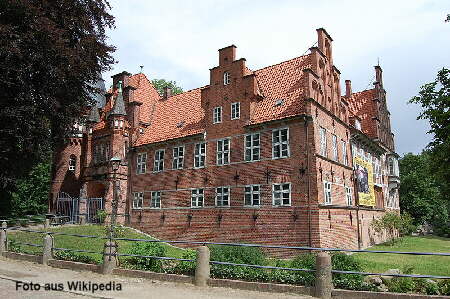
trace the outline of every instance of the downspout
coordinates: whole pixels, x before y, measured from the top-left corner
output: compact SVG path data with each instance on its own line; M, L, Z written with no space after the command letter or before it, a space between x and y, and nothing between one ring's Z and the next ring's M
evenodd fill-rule
M308 118L309 117L305 116L305 122L304 122L306 141L306 148L305 146L306 151L306 155L307 163L306 161L307 177L307 196L308 216L308 233L309 247L312 247L312 242L311 221L311 217L310 196L310 165L309 150L309 146L308 125Z

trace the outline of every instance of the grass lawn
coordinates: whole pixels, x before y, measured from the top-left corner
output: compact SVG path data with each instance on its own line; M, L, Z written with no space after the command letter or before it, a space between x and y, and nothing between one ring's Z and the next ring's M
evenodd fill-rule
M354 255L357 260L361 262L365 271L380 273L390 269L405 269L405 267L413 267L412 273L417 274L422 274L450 276L450 256L425 256L411 255L389 254L356 253ZM450 252L450 238L445 238L434 236L423 236L419 237L407 236L396 244L392 246L382 244L371 247L367 250L411 251L416 252Z
M105 239L83 238L71 236L58 235L54 235L54 247L60 248L77 249L99 252L99 254L79 253L78 254L92 257L99 263L102 259L102 255L100 254L103 250ZM53 227L48 230L55 232L60 232L74 234L102 236L106 236L105 227L101 225L85 225L81 226L77 225L69 226ZM14 231L8 231L8 240L11 241L30 243L42 245L44 234L24 232ZM180 258L181 258L185 250L163 243L166 250L166 256ZM150 237L146 236L126 227L124 232L120 237L126 238L143 239L153 239ZM42 248L24 245L20 245L20 252L24 252L32 254L42 254ZM129 241L118 241L119 249L119 253L129 253L133 242Z

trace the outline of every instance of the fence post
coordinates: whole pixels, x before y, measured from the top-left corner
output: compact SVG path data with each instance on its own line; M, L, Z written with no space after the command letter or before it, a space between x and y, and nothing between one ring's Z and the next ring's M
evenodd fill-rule
M7 238L6 231L7 225L6 221L3 221L1 226L0 233L0 255L1 257L2 253L7 251Z
M52 238L51 234L46 234L44 238L43 253L42 258L42 262L40 262L44 265L48 265L48 261L54 258L53 257L52 251L53 253L53 236Z
M112 273L114 269L117 265L117 256L115 255L117 252L117 243L114 241L107 240L104 245L103 257L102 274L112 274Z
M319 252L316 257L315 288L315 297L326 299L330 299L333 287L332 280L332 270L331 259L330 255L326 252Z
M210 251L208 247L206 246L201 246L197 248L197 256L195 273L194 284L197 286L203 286L201 287L207 286L207 283L210 277Z

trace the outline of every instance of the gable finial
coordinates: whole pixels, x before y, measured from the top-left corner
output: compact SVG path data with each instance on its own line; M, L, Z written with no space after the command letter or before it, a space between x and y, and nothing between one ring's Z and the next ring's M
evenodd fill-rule
M144 65L140 65L140 73L144 73L143 72Z

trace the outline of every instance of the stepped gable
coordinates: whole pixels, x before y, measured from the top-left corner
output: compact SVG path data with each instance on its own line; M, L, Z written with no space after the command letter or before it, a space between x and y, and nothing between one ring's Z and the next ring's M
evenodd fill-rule
M376 112L374 109L373 100L376 99L376 89L370 89L355 93L353 93L350 97L342 98L349 103L349 107L350 113L360 118L361 120L361 126L362 132L372 138L376 138L376 125L374 119L376 116Z

